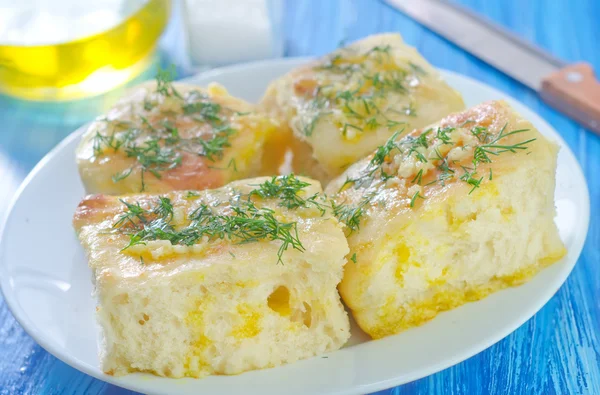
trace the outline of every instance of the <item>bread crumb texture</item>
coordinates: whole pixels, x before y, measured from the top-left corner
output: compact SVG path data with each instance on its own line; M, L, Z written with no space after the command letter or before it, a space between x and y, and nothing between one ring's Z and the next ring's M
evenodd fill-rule
M102 368L108 374L121 375L132 372L147 372L166 377L201 377L213 374L237 374L250 370L278 366L340 348L349 338L349 321L336 288L341 280L348 248L341 225L331 214L315 205L301 203L303 199L316 198L322 193L319 183L299 177L304 186L297 193L302 199L273 198L275 179L259 178L232 183L221 189L189 193L184 191L160 195L169 205L157 195L130 195L120 198L102 195L91 196L83 200L75 215L74 224L88 256L95 283L95 292L100 308L97 313L104 340L101 351ZM260 236L269 212L278 223L274 229L293 222L300 246L290 246L280 254L283 240ZM273 181L272 188L259 196L249 193L268 181ZM225 221L234 217L245 225ZM238 227L235 235L224 226ZM223 238L213 230L218 229L225 231ZM185 237L196 237L187 246ZM199 209L208 210L206 214L199 214Z
M355 165L328 186L327 193L334 193L342 211L363 204L358 226L346 229L350 248L349 257L356 253L356 263L350 262L346 265L340 293L362 329L375 338L387 336L426 322L441 312L481 298L506 287L522 284L548 265L561 259L566 252L555 224L554 194L557 147L503 102L489 102L447 117L439 123L400 137L384 151L380 150ZM479 154L485 148L489 160Z

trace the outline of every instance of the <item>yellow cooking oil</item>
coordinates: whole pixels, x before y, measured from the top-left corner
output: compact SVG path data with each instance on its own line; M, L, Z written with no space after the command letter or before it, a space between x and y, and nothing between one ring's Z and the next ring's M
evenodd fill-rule
M14 37L5 45L0 34L0 91L5 94L33 100L71 100L101 94L129 81L148 68L154 58L157 42L167 23L170 11L170 0L134 0L138 3L129 5L132 10L107 28L100 32L55 43L30 44L15 43ZM46 22L42 19L33 21L33 27L44 28L44 22L49 23L48 29L60 28L59 24L66 22L57 20L55 26L48 16ZM89 19L89 23L101 26L109 20L101 21L103 16L114 16L114 12L110 14L97 12ZM79 23L86 27L87 21L73 20ZM61 0L57 0L56 7L60 7ZM84 5L95 3L79 2ZM24 37L31 31L25 30ZM132 0L120 0L126 2Z

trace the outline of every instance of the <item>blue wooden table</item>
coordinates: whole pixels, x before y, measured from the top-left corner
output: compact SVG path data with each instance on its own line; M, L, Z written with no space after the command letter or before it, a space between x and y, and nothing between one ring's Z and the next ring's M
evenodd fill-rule
M481 394L585 394L600 394L600 212L597 203L600 196L600 139L541 103L534 93L404 16L376 0L289 0L286 4L283 25L287 56L320 55L332 50L343 40L350 41L373 33L391 31L399 32L434 65L459 72L485 82L521 100L553 125L565 139L578 158L589 183L592 204L590 230L582 256L566 283L538 314L507 338L467 361L434 375L379 394ZM600 0L461 0L463 4L485 15L569 62L586 60L600 72ZM65 136L106 108L116 98L114 93L97 98L74 103L53 105L21 102L0 97L0 214L20 181L42 156ZM37 345L23 330L0 298L0 394L134 394L85 375L61 362ZM176 18L171 24L162 42L163 53L168 62L175 62L184 73L188 70L181 52L181 25Z

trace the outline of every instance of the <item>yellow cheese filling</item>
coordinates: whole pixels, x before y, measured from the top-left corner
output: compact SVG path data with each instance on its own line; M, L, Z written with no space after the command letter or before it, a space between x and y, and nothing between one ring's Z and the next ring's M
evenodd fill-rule
M361 324L375 340L380 338L397 333L408 328L420 325L434 318L438 313L455 308L468 302L476 301L484 298L490 294L508 287L520 285L528 281L542 269L561 259L566 253L566 249L562 249L535 262L507 276L495 277L487 283L467 286L463 288L449 288L443 284L435 285L439 290L428 299L405 305L398 306L394 301L393 297L388 299L387 303L379 309L378 314L380 318L378 325L369 328L366 321Z

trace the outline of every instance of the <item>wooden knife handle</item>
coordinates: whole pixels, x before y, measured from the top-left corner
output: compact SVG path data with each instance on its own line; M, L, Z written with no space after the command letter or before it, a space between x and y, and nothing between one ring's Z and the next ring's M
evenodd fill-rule
M586 63L578 63L565 67L543 79L542 83L541 94L542 99L552 106L580 123L585 127L599 134L600 134L600 82L596 79L592 67Z

